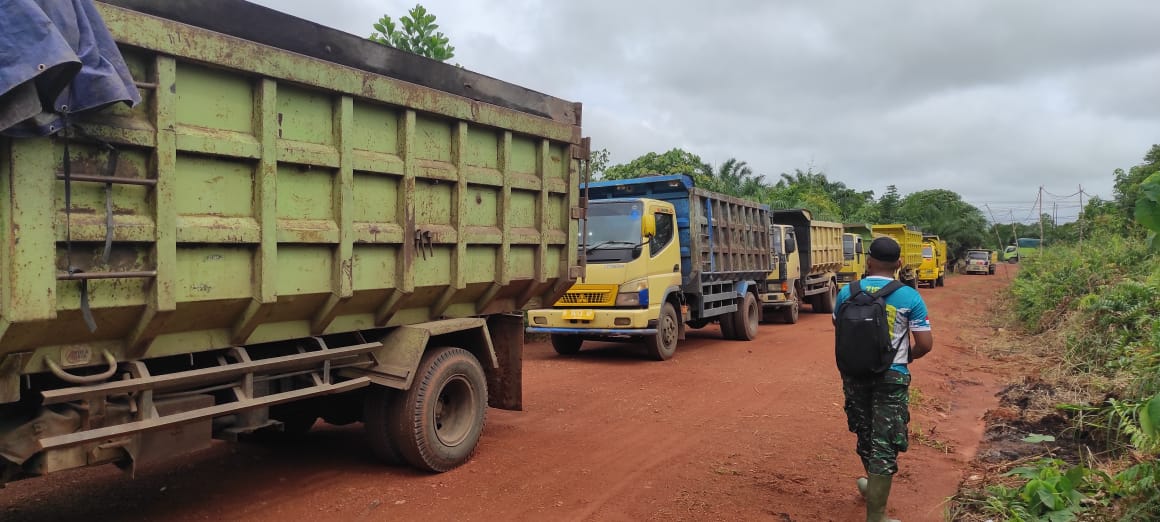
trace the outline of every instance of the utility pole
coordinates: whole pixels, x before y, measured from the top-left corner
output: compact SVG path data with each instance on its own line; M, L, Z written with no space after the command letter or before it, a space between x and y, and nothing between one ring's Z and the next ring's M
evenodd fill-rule
M1038 217L1040 233L1040 242L1039 247L1040 253L1042 253L1043 247L1044 239L1043 210L1043 187L1042 184L1039 188L1038 202L1039 206L1039 217Z
M1082 253L1083 227L1084 208L1083 205L1083 199L1084 193L1081 183L1078 187L1080 207L1080 211L1078 220L1079 222L1079 227L1078 250L1081 255Z

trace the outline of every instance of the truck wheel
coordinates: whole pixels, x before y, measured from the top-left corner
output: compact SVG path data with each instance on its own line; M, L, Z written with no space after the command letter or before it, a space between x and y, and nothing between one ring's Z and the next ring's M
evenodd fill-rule
M551 343L556 352L560 355L573 355L579 352L583 343L583 339L576 335L551 334Z
M782 320L788 324L795 324L798 322L800 310L800 301L795 297L790 307L787 307L782 310Z
M747 291L739 309L732 314L732 318L734 323L734 334L736 340L751 341L756 338L761 314L761 310L754 294Z
M945 287L945 276L939 276L936 281L935 286L938 287Z
M815 312L820 313L833 313L838 291L836 284L831 284L828 291L817 295L816 298L819 306L815 307Z
M442 472L458 467L471 457L481 436L485 421L487 402L486 377L478 360L466 350L452 347L430 349L422 360L410 389L389 405L385 426L387 433L380 434L392 438L402 459L414 467L427 471Z
M719 316L719 322L722 335L725 340L736 340L735 326L731 314L727 314Z
M383 386L372 385L365 397L363 407L364 430L369 444L375 456L387 464L394 465L400 465L405 463L402 458L389 428L389 412L394 410L402 399L403 391Z
M658 361L669 360L674 354L677 346L679 325L676 313L671 303L665 303L662 307L657 323L657 334L647 337L646 344L650 357Z

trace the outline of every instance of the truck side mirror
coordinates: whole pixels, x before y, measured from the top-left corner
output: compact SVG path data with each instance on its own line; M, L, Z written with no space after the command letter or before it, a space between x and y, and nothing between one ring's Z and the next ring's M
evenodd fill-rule
M858 241L855 246L855 253L860 255L864 254L863 243L860 241Z
M655 214L647 213L642 216L642 224L641 229L643 237L651 238L655 236L656 232L656 223Z
M796 240L794 235L790 234L791 235L787 235L785 242L785 250L787 254L793 254L796 250Z

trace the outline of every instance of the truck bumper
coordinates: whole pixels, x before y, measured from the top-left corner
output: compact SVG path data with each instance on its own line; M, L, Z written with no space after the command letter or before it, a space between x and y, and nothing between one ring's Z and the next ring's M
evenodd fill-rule
M989 266L981 265L967 265L965 269L966 273L988 273L990 270Z
M583 334L590 335L651 335L656 333L656 319L660 314L659 306L655 310L651 307L647 309L590 308L584 309L559 308L531 310L527 314L527 333ZM565 318L565 313L571 316L587 314L589 318Z
M772 293L761 294L762 306L766 308L773 308L788 307L792 305L792 303L788 298L788 294L777 292Z
M632 337L639 336L655 335L658 331L654 328L632 329L610 329L588 328L567 328L545 327L529 327L525 330L530 333L569 335L608 336L628 336Z

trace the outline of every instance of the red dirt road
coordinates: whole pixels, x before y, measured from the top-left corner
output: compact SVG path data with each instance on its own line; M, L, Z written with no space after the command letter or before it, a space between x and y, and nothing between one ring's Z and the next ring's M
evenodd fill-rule
M65 473L15 483L0 492L0 520L418 520L767 520L782 521L863 520L865 510L852 482L862 470L854 451L854 436L846 430L838 375L833 364L832 327L828 316L803 313L799 325L763 324L756 342L723 342L715 326L692 332L671 362L647 362L636 346L588 345L577 357L558 357L547 344L528 345L525 357L525 412L489 411L488 424L477 456L465 466L446 474L428 475L374 463L358 425L335 427L320 424L305 443L272 446L219 444L206 452L140 471L132 480L111 466ZM889 512L907 521L942 520L943 501L953 494L981 436L983 413L996 404L997 379L989 362L972 349L990 333L986 309L996 290L1008 283L1006 265L994 276L955 276L942 288L921 290L932 313L935 352L912 365L918 402L912 407L912 431L922 431L902 457Z

